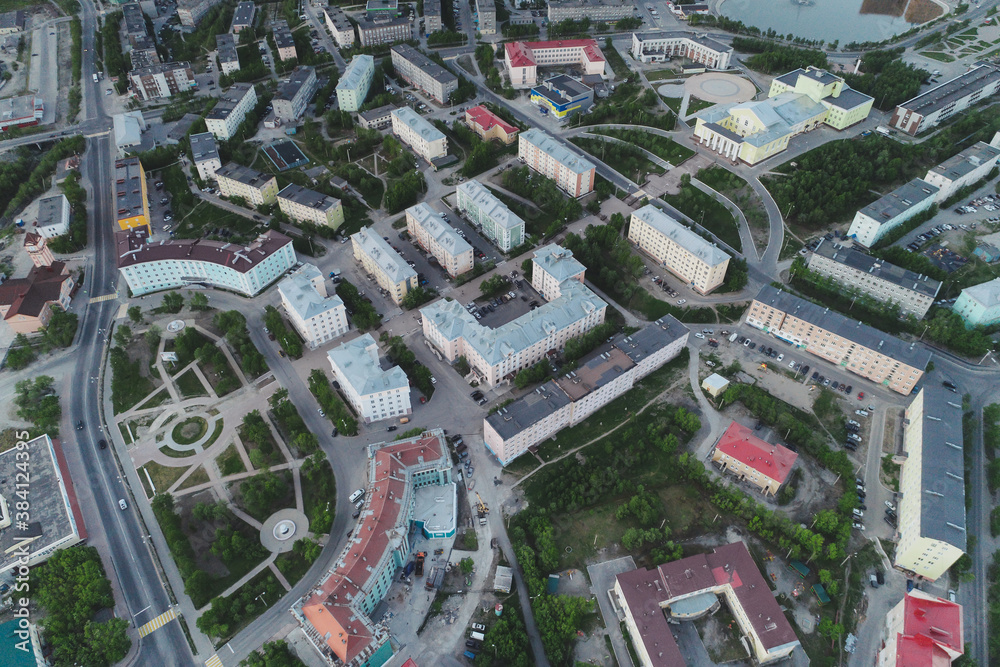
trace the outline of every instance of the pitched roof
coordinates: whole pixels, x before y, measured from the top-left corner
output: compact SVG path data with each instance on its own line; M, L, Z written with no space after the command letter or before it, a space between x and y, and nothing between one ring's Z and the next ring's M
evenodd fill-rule
M536 250L533 254L533 263L539 266L544 271L550 275L559 283L567 279L573 278L586 270L585 266L574 258L572 251L553 243Z
M900 667L945 667L951 664L953 654L964 654L962 607L955 603L931 596L918 590L906 594L903 602L903 632L896 635L896 664Z
M520 141L525 141L531 144L567 169L579 175L596 169L596 165L585 157L571 150L550 135L537 128L532 128L520 134Z
M485 132L498 125L507 135L519 132L519 130L482 105L478 105L467 110L465 115L469 118Z
M784 482L791 470L797 458L797 454L779 444L771 444L756 437L751 429L733 421L716 444L716 449L780 483Z
M278 283L278 290L285 298L288 303L303 320L307 320L327 311L345 306L340 297L334 294L328 296L320 292L316 286L316 281L323 285L323 275L315 265L305 263L302 267Z
M406 262L385 240L370 228L363 228L351 236L352 241L356 243L366 255L376 262L394 284L409 280L416 276L416 272Z
M290 238L274 230L267 231L248 246L244 246L228 242L221 242L198 239L178 239L147 243L144 235L131 230L116 233L116 238L119 269L154 261L177 260L198 261L224 265L233 270L244 274L292 242Z
M407 209L406 213L414 218L417 223L449 253L456 256L466 252L472 252L472 246L449 225L444 222L437 213L423 201L414 206Z
M10 306L4 318L8 320L18 315L37 317L41 314L47 304L53 303L59 300L64 282L71 279L63 262L54 261L50 266L32 267L26 277L7 280L0 285L0 306Z
M338 370L344 381L351 385L357 394L362 396L380 392L409 388L409 381L404 371L398 365L384 371L380 366L378 347L374 338L368 332L360 337L344 343L328 351L328 356L331 362Z
M716 266L730 259L729 255L652 204L647 205L633 212L632 216L644 222L710 266Z

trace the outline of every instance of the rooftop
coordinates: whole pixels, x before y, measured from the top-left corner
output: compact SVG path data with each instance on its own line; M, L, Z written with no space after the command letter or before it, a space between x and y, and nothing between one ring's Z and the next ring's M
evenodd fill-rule
M961 294L967 298L973 300L985 308L991 308L1000 305L1000 277L993 280L976 285L964 288Z
M554 243L540 248L533 253L533 263L550 275L559 283L585 272L586 267L573 257L573 252Z
M405 16L401 16L381 20L373 20L366 18L357 18L356 21L359 31L368 31L399 26L410 26L410 20Z
M779 444L771 444L756 437L753 430L736 422L732 422L717 443L715 448L730 457L747 465L780 484L786 480L797 458L797 454Z
M852 341L858 345L878 352L899 362L921 370L925 369L930 359L930 352L862 323L848 318L836 312L769 285L765 285L754 299L775 308L787 314L805 321L818 328L825 330Z
M449 225L445 223L435 211L424 201L407 209L406 213L414 218L418 224L450 254L455 256L472 251L472 246Z
M832 241L822 238L814 251L815 254L830 259L835 262L863 272L917 293L933 297L938 293L941 283L925 275L916 273L851 248L840 245Z
M516 435L524 430L548 417L572 402L569 397L554 380L549 380L531 392L522 396L513 402L505 406L498 411L487 416L486 420L496 433L505 440Z
M232 162L223 166L216 171L216 177L224 177L259 189L275 178L274 176L260 172L248 167Z
M176 70L191 70L190 63L183 61L178 62L170 62L153 64L148 66L132 70L130 76L148 76L161 73L172 72ZM187 78L193 80L193 75Z
M278 283L278 290L301 319L308 320L320 314L344 306L343 302L338 295L326 295L324 276L314 264L304 264L301 268L295 271ZM316 285L322 285L322 293Z
M406 262L385 240L370 228L364 228L351 236L352 241L358 245L364 253L380 266L392 283L397 284L408 281L416 276L416 272Z
M466 112L466 116L471 119L474 123L481 127L483 131L487 131L495 126L499 126L507 135L520 131L484 106L480 105L469 108Z
M407 44L400 44L392 47L392 52L410 63L422 71L436 81L443 84L449 84L452 82L457 82L457 76L431 59L426 55L415 48Z
M980 141L929 170L928 176L935 174L952 181L959 179L987 163L995 163L1000 155L1000 149Z
M964 654L962 607L955 603L926 594L918 589L907 593L902 602L903 608L903 632L896 635L897 663L898 667L936 667L940 665L950 665L952 661L948 651Z
M880 224L884 224L891 221L911 208L929 198L933 198L939 189L921 179L913 179L860 210L859 214L866 215Z
M398 108L392 104L386 105L369 110L359 112L359 116L369 122L372 122L390 116L391 112Z
M138 157L133 156L115 161L115 183L117 219L118 220L144 215L146 203L144 197L142 184L144 179L143 169Z
M238 56L235 39L232 33L223 33L216 36L218 56L221 62L238 62Z
M190 136L190 145L195 164L214 159L219 160L219 155L214 137L210 132L195 134Z
M524 226L524 221L514 213L487 188L475 179L470 179L458 185L457 189L462 192L474 202L477 208L481 209L494 223L503 228L509 230Z
M116 233L117 259L119 269L155 261L198 261L223 265L242 274L247 272L281 249L293 242L290 238L274 230L269 230L245 247L237 244L199 239L175 239L147 243L143 235L130 230Z
M541 95L558 104L564 104L580 97L589 95L594 91L590 87L568 75L560 74L543 82L532 89L532 94Z
M338 370L344 381L351 385L357 394L363 396L391 390L405 389L409 388L409 381L404 371L398 366L394 366L388 370L382 370L379 361L379 351L375 340L368 332L361 336L331 349L327 354L331 362Z
M688 328L671 315L666 315L630 335L617 334L611 343L617 348L621 349L635 364L640 364L650 356L681 338L690 335Z
M899 105L899 107L917 113L925 117L980 89L997 82L1000 78L1000 69L990 64L979 62L968 71L933 88Z
M620 350L607 344L600 348L586 360L579 364L576 369L554 380L557 385L564 391L571 401L576 402L589 394L593 391L612 382L625 373L633 368L636 364Z
M579 175L596 169L596 165L581 155L567 148L550 135L537 128L531 128L525 132L520 133L520 141L525 141L531 144L567 169Z
M678 39L685 39L713 50L717 52L732 52L732 47L702 35L679 31L654 31L642 33L632 33L641 41L665 40Z
M286 20L276 20L273 25L273 34L275 43L278 48L286 48L295 46L294 38Z
M46 304L58 301L62 293L64 282L71 280L63 262L55 261L51 265L32 267L26 277L7 279L0 286L0 306L8 306L4 318L8 320L20 315L31 317L38 317L44 309Z
M346 68L343 75L338 82L336 86L336 90L355 90L360 88L367 76L370 82L371 71L374 71L374 58L370 55L361 54L354 56Z
M422 139L427 142L434 142L445 138L445 135L428 121L409 107L405 106L391 112L392 116L398 118L400 122L408 126L421 136Z
M284 188L277 195L279 199L286 199L301 205L325 212L340 205L340 200L295 184L290 184Z
M0 99L0 122L7 122L35 117L36 111L42 104L42 99L30 94L21 96Z
M292 100L307 83L311 77L315 77L315 71L312 67L304 66L298 66L292 71L288 81L279 85L276 93L273 99L284 100Z
M25 25L25 14L23 10L17 10L1 13L0 14L0 29L7 30L14 29L19 30L23 30Z
M842 78L832 74L825 70L809 65L806 69L799 68L778 77L776 79L787 85L794 86L796 85L800 76L811 79L823 85L829 85L843 80Z
M534 66L535 62L532 51L539 50L566 49L582 49L582 55L589 62L604 62L605 59L596 41L592 39L571 39L567 40L538 42L509 42L504 45L507 58L514 67Z
M633 212L632 216L646 223L702 261L710 266L716 266L728 260L729 255L652 204L647 205Z
M232 22L232 26L251 26L255 10L255 6L254 2L244 1L238 3L234 11Z
M63 219L63 215L69 208L69 203L65 195L60 193L60 194L44 198L39 200L36 226L43 227L56 224L61 224Z
M828 96L822 101L845 110L850 110L871 102L874 98L868 95L864 94L849 87L845 84L838 96Z
M252 83L236 83L220 95L217 102L211 111L205 116L206 120L225 120L237 105L249 94L255 94Z
M921 537L943 541L965 551L967 544L963 447L962 397L935 383L926 383L921 392L923 396L923 419L921 426L922 456L920 504L921 517L919 527Z
M353 26L348 19L346 15L340 7L334 6L324 7L324 11L338 31L350 30L353 34Z

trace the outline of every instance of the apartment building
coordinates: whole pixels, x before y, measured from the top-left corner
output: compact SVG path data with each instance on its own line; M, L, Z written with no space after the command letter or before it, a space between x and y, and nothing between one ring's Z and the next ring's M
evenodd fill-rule
M848 236L853 237L856 242L866 247L871 247L879 240L891 231L915 216L928 210L936 201L938 188L921 179L913 179L857 212L848 231Z
M478 32L483 35L492 35L497 33L496 8L494 0L475 0L476 21L478 22Z
M610 344L603 345L578 361L576 369L561 377L548 382L484 418L484 443L502 465L507 465L533 447L568 427L579 423L598 409L631 389L636 382L676 357L686 345L689 333L683 325L671 316L666 316L629 336L617 335Z
M190 146L194 164L201 180L206 181L215 180L215 174L222 165L214 137L210 132L190 135Z
M219 68L222 74L229 75L241 69L235 39L231 33L224 33L216 36L217 50L217 60Z
M125 230L144 227L149 231L150 219L146 177L144 170L138 158L134 156L117 160L115 164L115 182L112 186L115 192L116 221L118 230Z
M561 285L570 280L583 284L586 267L573 257L573 252L554 243L538 249L533 253L531 285L547 301L556 300L561 294Z
M294 38L286 20L276 20L273 24L273 37L277 51L278 58L283 61L297 59L297 53Z
M535 127L519 134L518 152L519 158L532 169L553 180L558 187L573 197L580 197L593 191L596 171L596 165L581 155L567 148L550 135Z
M964 288L952 306L952 310L961 316L967 328L978 326L990 326L1000 321L1000 277L987 282Z
M409 107L402 107L391 112L392 128L393 134L412 149L416 154L428 162L447 155L448 148L446 136L423 117Z
M272 101L273 111L278 118L285 122L295 122L301 117L305 110L307 105L315 93L318 85L315 69L307 66L299 66L293 70L287 82L280 85Z
M702 64L708 69L724 70L729 68L733 51L731 47L710 38L686 32L674 31L656 31L644 33L633 33L630 52L637 61L645 63L665 62L675 57L685 58L691 61Z
M560 74L545 81L531 89L530 101L541 108L546 109L552 117L562 120L575 113L586 113L594 103L594 90L579 80L564 74Z
M0 36L5 36L18 33L24 30L25 26L25 14L23 10L17 10L0 13Z
M628 239L640 250L654 259L665 268L701 294L707 294L723 283L730 259L725 252L653 205L649 204L634 212L630 219Z
M517 89L530 88L537 84L538 68L567 65L579 66L584 75L604 76L606 61L596 41L592 39L575 39L568 40L541 42L509 42L504 45L504 59L507 76L512 86Z
M749 307L745 317L746 323L857 375L907 396L922 378L931 353L873 328L766 284Z
M918 589L906 593L901 601L886 615L882 629L882 635L875 661L875 667L910 667L921 665L947 667L964 653L964 628L961 605L928 594Z
M191 28L196 27L199 22L210 9L221 2L221 0L178 0L176 4L176 10L181 25Z
M401 567L411 560L411 531L418 528L424 538L454 536L457 495L444 435L439 428L399 442L370 444L366 449L369 460L366 492L356 528L344 549L313 590L293 604L291 611L300 624L308 641L332 663L349 667L379 667L387 663L393 655L389 629L384 620L374 621L371 615L387 594Z
M638 569L616 575L612 596L625 617L625 623L642 667L664 667L687 664L675 640L669 623L699 618L720 609L722 599L736 622L741 638L748 644L754 664L765 665L788 659L802 645L743 541L714 548L711 553L696 555L649 569Z
M934 127L949 118L980 102L990 98L1000 91L1000 67L980 61L964 73L937 86L897 106L889 123L893 127L913 136Z
M807 262L810 270L819 275L833 279L847 291L857 290L881 301L898 305L901 312L922 319L933 303L941 287L941 283L925 275L919 274L826 239L821 239L820 243L811 254Z
M68 200L64 194L60 194L40 199L38 203L38 209L35 221L32 229L46 239L52 238L66 234L69 230L70 223L71 207Z
M355 31L354 26L340 7L332 6L324 8L324 18L326 26L339 48L349 48L354 45L355 39Z
M506 145L510 145L517 140L519 129L508 123L499 116L480 104L479 106L469 107L465 112L465 123L483 140L497 139Z
M230 32L236 36L244 29L253 27L256 10L254 2L245 0L238 3L235 8L231 24Z
M278 190L276 177L265 174L236 163L230 163L216 170L216 178L219 188L219 195L230 198L239 198L244 200L248 206L255 207L276 203Z
M457 186L456 205L460 212L469 220L480 227L482 233L503 251L507 252L523 243L525 238L525 222L515 214L488 189L475 179L470 179Z
M412 38L412 25L406 17L402 17L383 22L377 22L365 19L357 20L357 30L359 41L362 47L368 47L394 43L408 40Z
M443 26L442 17L441 0L425 0L423 4L424 30L427 35L443 30Z
M978 142L929 170L923 180L938 189L935 199L938 203L946 200L963 187L973 184L984 178L996 166L1000 157L1000 148L984 142ZM1000 143L1000 136L994 136L993 143Z
M325 343L346 333L349 328L346 309L342 300L335 294L328 294L324 276L314 264L304 264L277 284L282 305L291 323L310 349L315 349Z
M340 200L295 184L290 184L277 193L277 200L280 210L293 220L337 229L344 221L344 210Z
M334 378L341 385L341 391L356 413L366 424L411 414L410 391L409 381L404 371L398 365L384 371L380 365L378 345L370 333L365 333L360 337L342 344L327 352Z
M246 118L247 114L257 106L258 98L253 84L247 83L236 83L223 93L214 107L205 117L207 129L218 139L224 141L233 137Z
M774 496L788 477L797 458L797 454L779 444L772 444L757 438L751 428L732 422L715 444L711 453L711 459L722 472L732 475L745 484L756 487L764 496Z
M217 242L200 239L177 239L148 244L145 234L130 230L116 234L118 268L134 297L162 290L190 287L210 287L229 290L248 297L256 295L291 269L297 262L291 239L277 231L268 231L245 247L227 242Z
M374 129L378 130L392 125L392 113L397 107L392 104L384 106L358 113L358 124L365 129Z
M402 44L391 47L391 60L396 73L408 83L429 95L439 103L446 104L451 94L458 88L458 79L456 75L432 60L426 55L408 44Z
M338 82L336 88L336 92L340 109L349 112L357 112L364 103L369 91L374 76L375 68L374 58L369 55L355 55L345 70L344 74Z
M401 305L403 299L410 290L418 287L417 274L395 250L380 236L367 226L351 236L354 257L369 275L373 277L381 289L385 290L396 305Z
M549 351L562 349L568 339L581 335L603 322L607 304L585 286L572 281L564 285L560 297L537 308L496 329L485 327L461 304L454 300L443 299L421 309L424 336L452 363L463 355L482 381L492 386L504 381L511 381L518 372L540 361Z
M434 257L450 276L454 277L472 270L474 261L472 246L449 225L427 204L423 202L406 209L406 223L408 233L420 246Z
M185 62L160 63L135 69L129 72L129 80L133 95L145 101L163 98L168 98L178 93L195 89L198 85L189 63Z
M0 321L4 321L14 334L36 334L49 325L53 314L53 308L59 308L65 311L69 309L75 282L63 262L55 261L48 265L32 267L25 278L7 278L0 286Z
M634 17L639 7L634 3L621 0L551 0L548 4L548 21L553 24L566 20L580 21L585 18L589 19L592 24L601 23L614 23L622 19Z
M894 458L895 463L901 463L898 506L898 538L893 565L911 577L934 581L946 574L948 570L966 551L968 534L966 520L963 444L963 412L961 395L954 393L937 383L926 383L906 409L903 430L903 452Z

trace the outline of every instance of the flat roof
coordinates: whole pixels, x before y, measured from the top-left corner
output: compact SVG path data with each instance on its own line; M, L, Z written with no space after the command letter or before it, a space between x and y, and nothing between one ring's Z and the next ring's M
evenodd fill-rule
M549 380L531 392L522 396L493 414L488 415L486 420L497 434L505 440L514 436L546 418L571 403L570 398L554 380Z
M633 212L632 216L644 222L688 251L710 266L716 266L730 259L729 255L719 248L676 220L672 217L652 204L647 205Z
M40 102L40 98L29 94L15 97L0 99L0 121L7 122L35 117L36 108Z
M9 29L23 30L25 25L25 14L23 10L16 10L14 11L0 13L0 29L11 30Z
M823 238L814 250L814 254L830 259L830 260L923 295L936 296L942 283L925 275L913 272L857 250L840 245L830 240Z
M980 141L929 170L928 175L933 173L952 181L957 180L977 169L987 163L995 163L1000 155L1000 149Z
M637 38L640 42L647 41L665 40L684 39L708 48L720 53L730 52L734 51L732 47L705 36L681 31L649 31L651 32L633 33L633 37Z
M429 533L436 534L453 534L456 528L457 512L457 499L456 486L454 482L445 486L423 486L414 490L414 501L413 519L423 523L423 529Z
M938 85L923 93L899 105L899 108L918 113L922 116L927 116L978 90L995 83L1000 79L1000 69L986 63L978 62L971 69L956 77Z
M400 44L392 47L391 51L411 64L436 81L443 84L449 84L453 82L457 82L457 76L412 46L405 44Z
M445 138L444 134L423 117L418 114L409 107L405 106L391 111L391 115L397 118L416 132L427 142L434 142Z
M353 33L353 24L351 24L346 15L340 7L336 6L324 7L324 11L330 21L338 31L345 30L349 30Z
M214 136L209 132L195 134L190 136L190 145L195 164L214 159L220 159Z
M859 212L882 224L889 222L928 198L932 198L940 189L919 178L915 178L863 208Z
M836 312L769 285L764 285L755 300L830 332L905 364L923 371L930 359L931 353L925 349L904 341L858 321L850 319Z
M274 230L269 230L247 246L226 242L212 241L200 239L177 239L146 242L145 236L130 230L116 233L117 259L119 269L150 262L171 260L184 261L198 261L222 265L241 273L246 273L292 242L290 238Z
M573 402L578 401L595 390L612 382L625 373L635 367L635 363L619 349L606 344L596 350L597 354L590 357L578 365L576 369L554 380Z
M472 246L449 225L443 221L439 215L426 202L422 202L407 209L406 213L414 218L419 225L446 250L453 256L472 251Z
M270 144L264 148L264 154L275 166L280 171L284 171L309 162L308 158L300 148L291 140L284 140Z
M571 150L552 136L537 128L531 128L519 135L521 141L525 141L531 144L567 169L579 175L596 169L596 165L585 157Z
M826 96L823 101L839 108L846 110L850 110L861 106L875 99L868 95L864 94L849 87L845 84L838 96Z
M220 168L216 172L217 177L221 176L256 188L260 188L270 181L275 179L274 176L257 171L249 167L244 166L237 163L230 162Z
M223 33L216 36L217 50L220 62L238 62L238 54L234 37L231 33Z
M278 192L277 198L282 199L286 199L305 206L324 212L341 204L340 200L310 189L294 184L290 184Z
M146 211L142 185L144 177L143 169L138 157L133 156L115 161L116 220L143 215Z
M251 25L255 11L255 4L252 2L243 1L238 3L234 11L232 22L232 26L247 26Z
M487 188L475 179L470 179L458 185L457 190L461 191L471 199L479 209L483 210L496 225L508 230L524 227L525 223L519 216L514 213L498 198Z
M277 48L295 47L293 35L286 21L282 20L276 20L273 25L273 35Z
M344 306L343 302L340 297L335 294L327 295L321 294L317 288L317 283L325 285L323 275L315 265L305 263L302 267L294 271L278 283L278 289L292 309L304 320L310 319L322 313Z
M274 99L292 100L306 84L309 79L315 75L315 71L312 67L306 66L297 66L291 73L287 82L279 85Z
M39 200L38 207L38 211L36 225L42 227L57 224L62 222L64 211L69 208L69 203L65 195L60 193L60 194Z
M393 283L397 284L403 281L407 281L416 276L416 272L406 262L384 239L370 228L366 227L351 236L352 241L358 244L363 252L379 265Z
M130 76L146 76L178 70L190 70L191 68L189 63L185 61L158 63L132 70Z
M786 480L797 458L797 454L779 444L771 444L757 437L752 429L733 421L717 442L715 448L730 457L752 468L780 484Z
M357 394L363 396L391 390L408 389L409 381L404 371L397 365L386 370L382 369L379 360L379 350L376 342L369 332L361 336L338 346L328 351L328 357L338 370L343 380L352 386Z
M359 116L369 122L371 122L382 119L391 115L391 112L397 108L394 104L389 104L365 111L360 111Z
M967 544L963 443L963 413L961 396L936 383L926 383L921 391L923 395L923 418L921 424L922 449L920 479L920 533L922 537L943 541L966 552Z
M622 350L635 364L641 364L645 359L673 343L677 340L690 334L689 329L672 315L666 315L635 332L627 335L618 333L613 339L612 344L617 348Z
M362 84L362 80L369 72L374 70L374 58L370 55L363 54L359 55L355 55L345 69L344 73L336 85L336 90L354 90L359 88Z

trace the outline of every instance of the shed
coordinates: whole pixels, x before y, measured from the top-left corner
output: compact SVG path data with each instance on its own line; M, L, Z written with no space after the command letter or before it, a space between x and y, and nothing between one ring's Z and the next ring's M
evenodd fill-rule
M714 373L703 380L701 387L713 398L716 398L727 389L730 383L728 379L716 373Z
M791 560L788 566L789 569L795 571L799 576L803 578L807 577L810 573L810 569L801 562L797 560Z
M825 590L822 584L818 583L812 586L812 591L818 599L820 604L824 605L830 602L831 599Z
M993 245L988 243L983 243L974 249L973 255L988 263L991 263L1000 259L1000 249Z
M497 566L494 581L494 589L496 592L509 593L511 588L513 574L513 570L511 568L504 566Z

